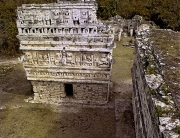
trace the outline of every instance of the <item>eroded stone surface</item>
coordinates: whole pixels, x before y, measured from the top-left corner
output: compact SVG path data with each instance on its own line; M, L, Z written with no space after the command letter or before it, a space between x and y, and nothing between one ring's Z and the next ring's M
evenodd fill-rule
M69 102L92 103L106 103L108 99L109 87L111 75L112 61L112 50L115 46L114 41L113 28L109 25L97 20L96 14L97 6L96 2L92 1L77 1L73 2L67 1L62 1L58 0L57 3L43 4L24 4L20 7L17 8L17 13L18 17L17 21L18 33L19 31L18 37L20 41L20 48L24 53L23 62L28 80L32 82L34 93L34 100L42 102Z
M180 123L177 105L175 105L179 103L172 101L174 100L173 96L174 89L170 89L169 85L173 88L170 82L166 79L168 75L167 72L171 72L168 68L174 68L171 66L163 63L162 61L168 60L169 59L162 54L163 49L159 50L155 44L152 40L152 37L158 37L152 32L157 32L156 35L169 33L168 30L155 29L153 30L145 30L143 31L140 29L136 37L136 52L135 57L132 74L133 78L133 86L134 90L133 97L133 108L135 125L136 137L143 137L141 138L150 137L154 137L159 138L163 137L168 138L176 138L180 136L175 129L178 129ZM179 33L171 31L178 36L179 36ZM174 50L174 58L176 57L175 48ZM174 81L178 80L178 76ZM164 45L168 47L170 45ZM164 42L164 44L168 42ZM162 40L165 41L167 40Z
M148 75L145 75L146 82L147 82L149 87L152 89L157 89L163 82L162 76L158 74L159 75L150 74L146 74Z

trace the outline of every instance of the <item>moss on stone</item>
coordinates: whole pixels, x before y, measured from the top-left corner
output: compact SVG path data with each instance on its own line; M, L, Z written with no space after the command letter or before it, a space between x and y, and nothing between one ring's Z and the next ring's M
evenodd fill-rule
M148 92L148 94L155 95L156 94L155 90L151 89L149 89Z
M174 132L180 134L180 125L176 126L173 130Z

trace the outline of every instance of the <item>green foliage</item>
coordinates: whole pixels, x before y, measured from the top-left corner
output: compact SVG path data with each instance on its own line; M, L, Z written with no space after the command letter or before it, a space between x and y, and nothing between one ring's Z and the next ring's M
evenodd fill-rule
M103 19L107 19L117 14L123 17L124 18L132 18L133 16L138 14L142 16L146 20L151 20L155 22L156 24L162 28L170 28L174 30L180 30L180 1L176 0L170 0L172 1L164 0L120 0L97 0L97 1L99 5L98 14L99 18Z
M177 127L173 129L174 132L180 134L180 126L175 126Z
M169 92L170 94L172 90L170 88L167 84L164 84L161 89L165 95L168 95Z
M158 69L154 66L148 65L148 67L146 69L147 74L156 74L156 70Z
M124 82L131 79L131 69L133 65L134 54L133 56L134 49L133 48L125 47L124 48L123 43L128 42L133 38L131 37L123 37L121 41L120 42L116 41L116 50L113 51L113 58L115 59L115 63L112 66L112 79L111 79L113 83L119 83L117 82L122 81Z
M161 101L162 102L166 104L170 103L169 102L169 99L167 98L162 98Z
M164 108L166 107L157 106L156 110L156 114L154 114L158 117L162 117L168 115L170 113L170 109Z
M156 107L156 111L155 116L158 117L168 117L166 116L172 117L173 121L175 119L179 119L180 115L180 111L174 107L175 108L164 107L157 105ZM168 103L167 100L166 102Z
M99 18L107 20L108 19L111 17L115 16L117 13L117 1L113 0L97 0L98 4L98 10L97 14Z
M179 109L174 113L173 118L174 119L178 119L176 118L180 119L180 110Z
M149 89L148 92L148 94L155 95L156 94L155 90L151 89Z
M174 30L180 30L180 1L176 0L167 1L161 0L107 0L97 0L98 6L98 10L97 14L100 19L108 19L118 14L124 18L131 18L135 15L137 14L141 15L145 19L154 21L156 24L162 28L170 28ZM17 18L15 10L16 10L17 6L21 6L22 4L39 3L49 3L56 2L56 0L1 0L0 3L0 54L16 55L16 54L20 53L19 48L19 42L17 38L16 37L17 34L16 19Z
M22 4L39 3L49 3L56 2L56 0L1 0L0 3L0 54L13 56L20 53L19 46L19 41L16 37L18 33L16 25L16 18L17 18L15 10L16 10L17 6L21 6Z

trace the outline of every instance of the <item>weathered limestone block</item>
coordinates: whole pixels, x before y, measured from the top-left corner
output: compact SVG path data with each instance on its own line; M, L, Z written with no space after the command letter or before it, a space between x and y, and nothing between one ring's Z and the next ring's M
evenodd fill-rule
M73 85L74 87L74 92L76 93L76 97L77 99L79 98L83 100L89 99L88 100L96 102L101 101L107 101L108 95L107 96L108 92L108 85L106 84L75 84Z
M39 102L42 101L49 101L53 99L56 99L56 101L65 97L66 95L64 91L64 87L63 83L56 82L40 81L31 81L31 82L33 86L34 95L34 99Z
M17 17L18 38L20 41L20 48L24 54L23 62L27 77L27 79L32 82L34 94L34 100L41 102L67 102L102 103L106 103L108 98L110 80L111 76L112 60L112 50L115 46L114 39L114 30L112 26L97 20L96 12L97 8L96 2L92 0L76 1L71 2L58 0L57 3L49 4L24 4L20 7L17 8Z

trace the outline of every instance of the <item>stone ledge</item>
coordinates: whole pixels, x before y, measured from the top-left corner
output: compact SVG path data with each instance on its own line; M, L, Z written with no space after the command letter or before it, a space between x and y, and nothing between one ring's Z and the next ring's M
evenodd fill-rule
M133 69L134 92L133 102L135 119L137 121L138 118L140 118L139 122L135 122L136 127L137 135L136 137L140 136L147 137L161 137L162 135L166 138L178 138L180 135L175 133L174 129L178 129L180 125L180 121L178 117L176 117L178 110L173 100L172 93L169 88L168 84L164 78L164 73L162 70L162 65L164 66L161 61L161 57L156 50L153 42L149 41L152 31L163 31L161 30L145 30L138 33L136 40L136 56ZM150 130L154 127L158 127L160 131ZM137 124L141 121L141 125ZM140 130L142 132L137 132ZM148 132L153 131L150 133Z

